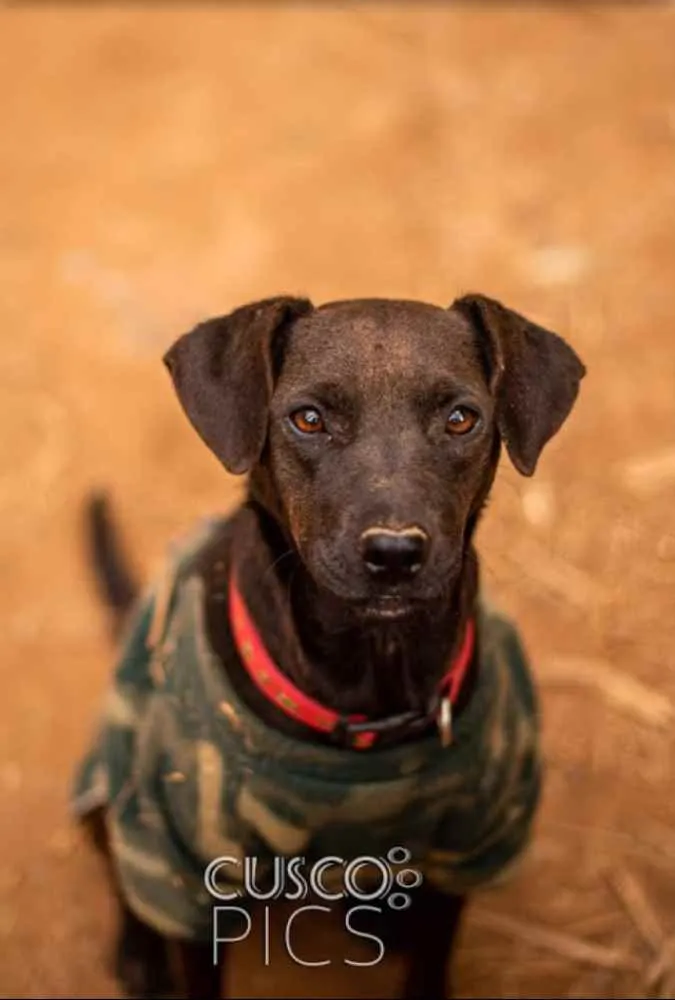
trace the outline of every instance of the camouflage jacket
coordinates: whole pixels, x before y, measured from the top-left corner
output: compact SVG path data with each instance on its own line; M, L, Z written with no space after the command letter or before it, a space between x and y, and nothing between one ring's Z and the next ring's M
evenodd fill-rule
M193 569L193 557L209 542L223 520L206 521L170 558L165 576L144 594L132 618L92 745L76 772L72 805L77 816L105 804L114 858L127 901L136 914L165 935L209 939L214 901L204 885L204 869L217 857L272 859L293 856L306 858L386 856L392 847L406 847L422 876L445 891L458 894L494 882L521 854L530 836L539 796L541 775L538 711L525 654L513 624L482 604L477 621L481 659L474 692L454 726L452 744L444 749L436 734L407 745L363 751L326 747L292 739L268 727L244 705L228 680L227 663L216 657L205 630L203 581Z

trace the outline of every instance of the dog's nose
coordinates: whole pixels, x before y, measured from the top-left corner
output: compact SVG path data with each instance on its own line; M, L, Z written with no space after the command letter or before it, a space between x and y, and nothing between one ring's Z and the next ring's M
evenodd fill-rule
M373 577L385 579L393 582L412 577L420 570L426 558L429 540L428 535L420 528L409 528L398 530L382 528L372 528L365 531L362 536L362 554L366 568Z

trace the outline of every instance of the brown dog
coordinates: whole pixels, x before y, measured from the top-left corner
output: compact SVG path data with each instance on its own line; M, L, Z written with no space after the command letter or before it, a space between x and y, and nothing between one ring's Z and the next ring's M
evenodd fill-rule
M270 873L274 857L383 856L396 845L424 874L410 909L393 921L410 955L405 997L444 996L447 962L467 892L493 879L520 854L529 837L539 795L537 709L525 658L514 627L482 603L473 535L493 482L502 443L519 472L532 476L542 449L570 414L585 368L565 341L486 297L470 294L446 309L409 301L358 300L313 307L307 299L272 298L202 324L178 340L164 358L180 401L197 433L231 474L250 473L248 501L229 519L209 523L175 560L165 578L137 603L98 740L77 778L76 810L92 818L92 828L109 861L122 912L117 970L129 994L158 997L175 984L168 978L167 939L181 944L188 997L219 997L221 969L214 962L213 908L220 896L205 898L203 872L220 853L234 865L255 854ZM114 607L126 612L132 591L107 549L111 531L100 505L93 508L94 549ZM217 944L242 934L216 933ZM367 937L354 916L353 933Z

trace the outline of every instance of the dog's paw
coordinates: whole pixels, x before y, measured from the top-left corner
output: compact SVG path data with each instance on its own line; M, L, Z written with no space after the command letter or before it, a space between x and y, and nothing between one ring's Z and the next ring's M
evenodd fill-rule
M144 960L125 957L121 962L117 963L116 977L125 996L131 1000L168 1000L180 995L170 975L160 970L150 968Z
M414 975L408 975L402 994L403 1000L448 1000L455 995L447 986L444 978L426 974Z
M454 994L446 992L445 988L437 985L427 985L423 983L405 990L403 994L403 1000L450 1000Z
M166 947L159 947L163 942L146 942L133 938L122 936L118 942L114 962L114 974L125 996L132 1000L159 1000L179 996L171 971L168 953Z

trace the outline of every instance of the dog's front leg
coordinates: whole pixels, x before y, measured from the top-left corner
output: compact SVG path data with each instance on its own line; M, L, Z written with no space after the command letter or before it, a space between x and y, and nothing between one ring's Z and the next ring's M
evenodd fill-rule
M409 963L403 994L405 1000L428 1000L452 996L452 989L447 990L446 984L453 947L466 901L465 897L443 894L426 883L420 890L420 896L416 903L415 919L411 922L408 953Z
M209 942L180 942L179 950L187 1000L220 1000L222 983L222 942L220 946L219 961L214 964L213 945Z

